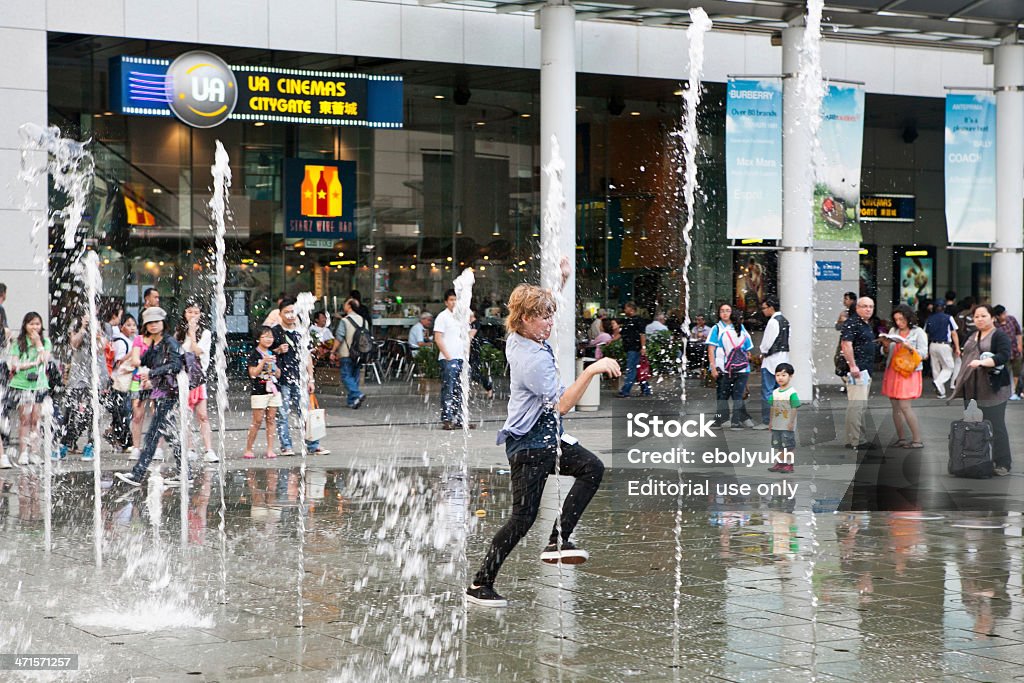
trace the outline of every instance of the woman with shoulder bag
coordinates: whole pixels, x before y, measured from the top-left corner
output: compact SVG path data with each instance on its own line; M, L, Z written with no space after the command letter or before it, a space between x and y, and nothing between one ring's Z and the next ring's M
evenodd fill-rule
M892 446L911 449L923 448L919 422L911 403L922 395L923 360L928 356L928 337L916 323L916 316L909 306L901 304L891 313L894 327L880 338L886 358L886 364L883 379L882 394L890 398L897 440ZM905 435L907 427L910 432L909 442Z
M754 428L754 423L745 406L745 394L750 373L750 352L753 347L752 339L742 323L743 317L742 312L725 304L719 307L719 322L712 330L707 342L713 377L717 380L717 414L715 420L716 426L724 426L726 422L730 422L730 398L732 405L730 429Z
M188 396L188 405L195 415L205 450L205 463L217 463L219 459L212 447L212 438L207 406L207 372L210 360L212 341L212 335L204 321L202 310L198 301L188 299L181 319L176 330L175 338L181 346L184 364L189 376L190 390Z
M1010 372L1006 366L1010 359L1012 351L1012 343L1009 337L995 325L995 318L991 305L981 304L974 308L972 319L977 331L971 333L962 350L962 363L952 398L962 397L966 408L972 398L976 401L986 420L991 423L993 431L993 447L994 473L998 476L1006 476L1011 468L1012 460L1008 433L1005 420L1006 405L1012 392Z

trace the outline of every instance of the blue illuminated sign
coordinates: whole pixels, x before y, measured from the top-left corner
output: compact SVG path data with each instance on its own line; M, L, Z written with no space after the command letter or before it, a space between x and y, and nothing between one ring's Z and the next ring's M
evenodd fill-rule
M273 67L227 66L213 54L199 51L183 55L173 62L168 60L122 56L112 58L110 65L110 107L114 112L130 115L166 116L175 115L194 127L210 127L228 119L327 125L348 125L400 129L403 125L403 78L398 76L298 70Z

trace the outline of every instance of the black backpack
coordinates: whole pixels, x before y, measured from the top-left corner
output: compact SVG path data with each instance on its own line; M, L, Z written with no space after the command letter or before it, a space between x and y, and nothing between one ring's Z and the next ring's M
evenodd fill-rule
M349 357L355 364L362 364L368 361L374 347L374 341L364 319L362 325L355 327L351 344L349 346ZM347 323L351 323L350 318L345 318Z

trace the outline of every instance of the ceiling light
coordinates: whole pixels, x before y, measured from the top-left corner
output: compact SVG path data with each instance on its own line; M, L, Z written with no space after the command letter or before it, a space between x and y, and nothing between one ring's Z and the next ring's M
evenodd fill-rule
M256 121L254 124L254 126L259 127L261 127L265 125L265 122L261 121Z
M433 96L435 100L444 100L446 96L438 94Z

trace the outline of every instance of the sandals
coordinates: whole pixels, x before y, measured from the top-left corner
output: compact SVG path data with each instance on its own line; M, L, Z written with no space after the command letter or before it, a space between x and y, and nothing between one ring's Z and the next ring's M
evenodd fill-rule
M891 444L890 443L890 447L895 448L907 448L909 443L906 439L899 439Z
M922 442L912 441L905 445L904 448L909 449L921 449L925 446Z

